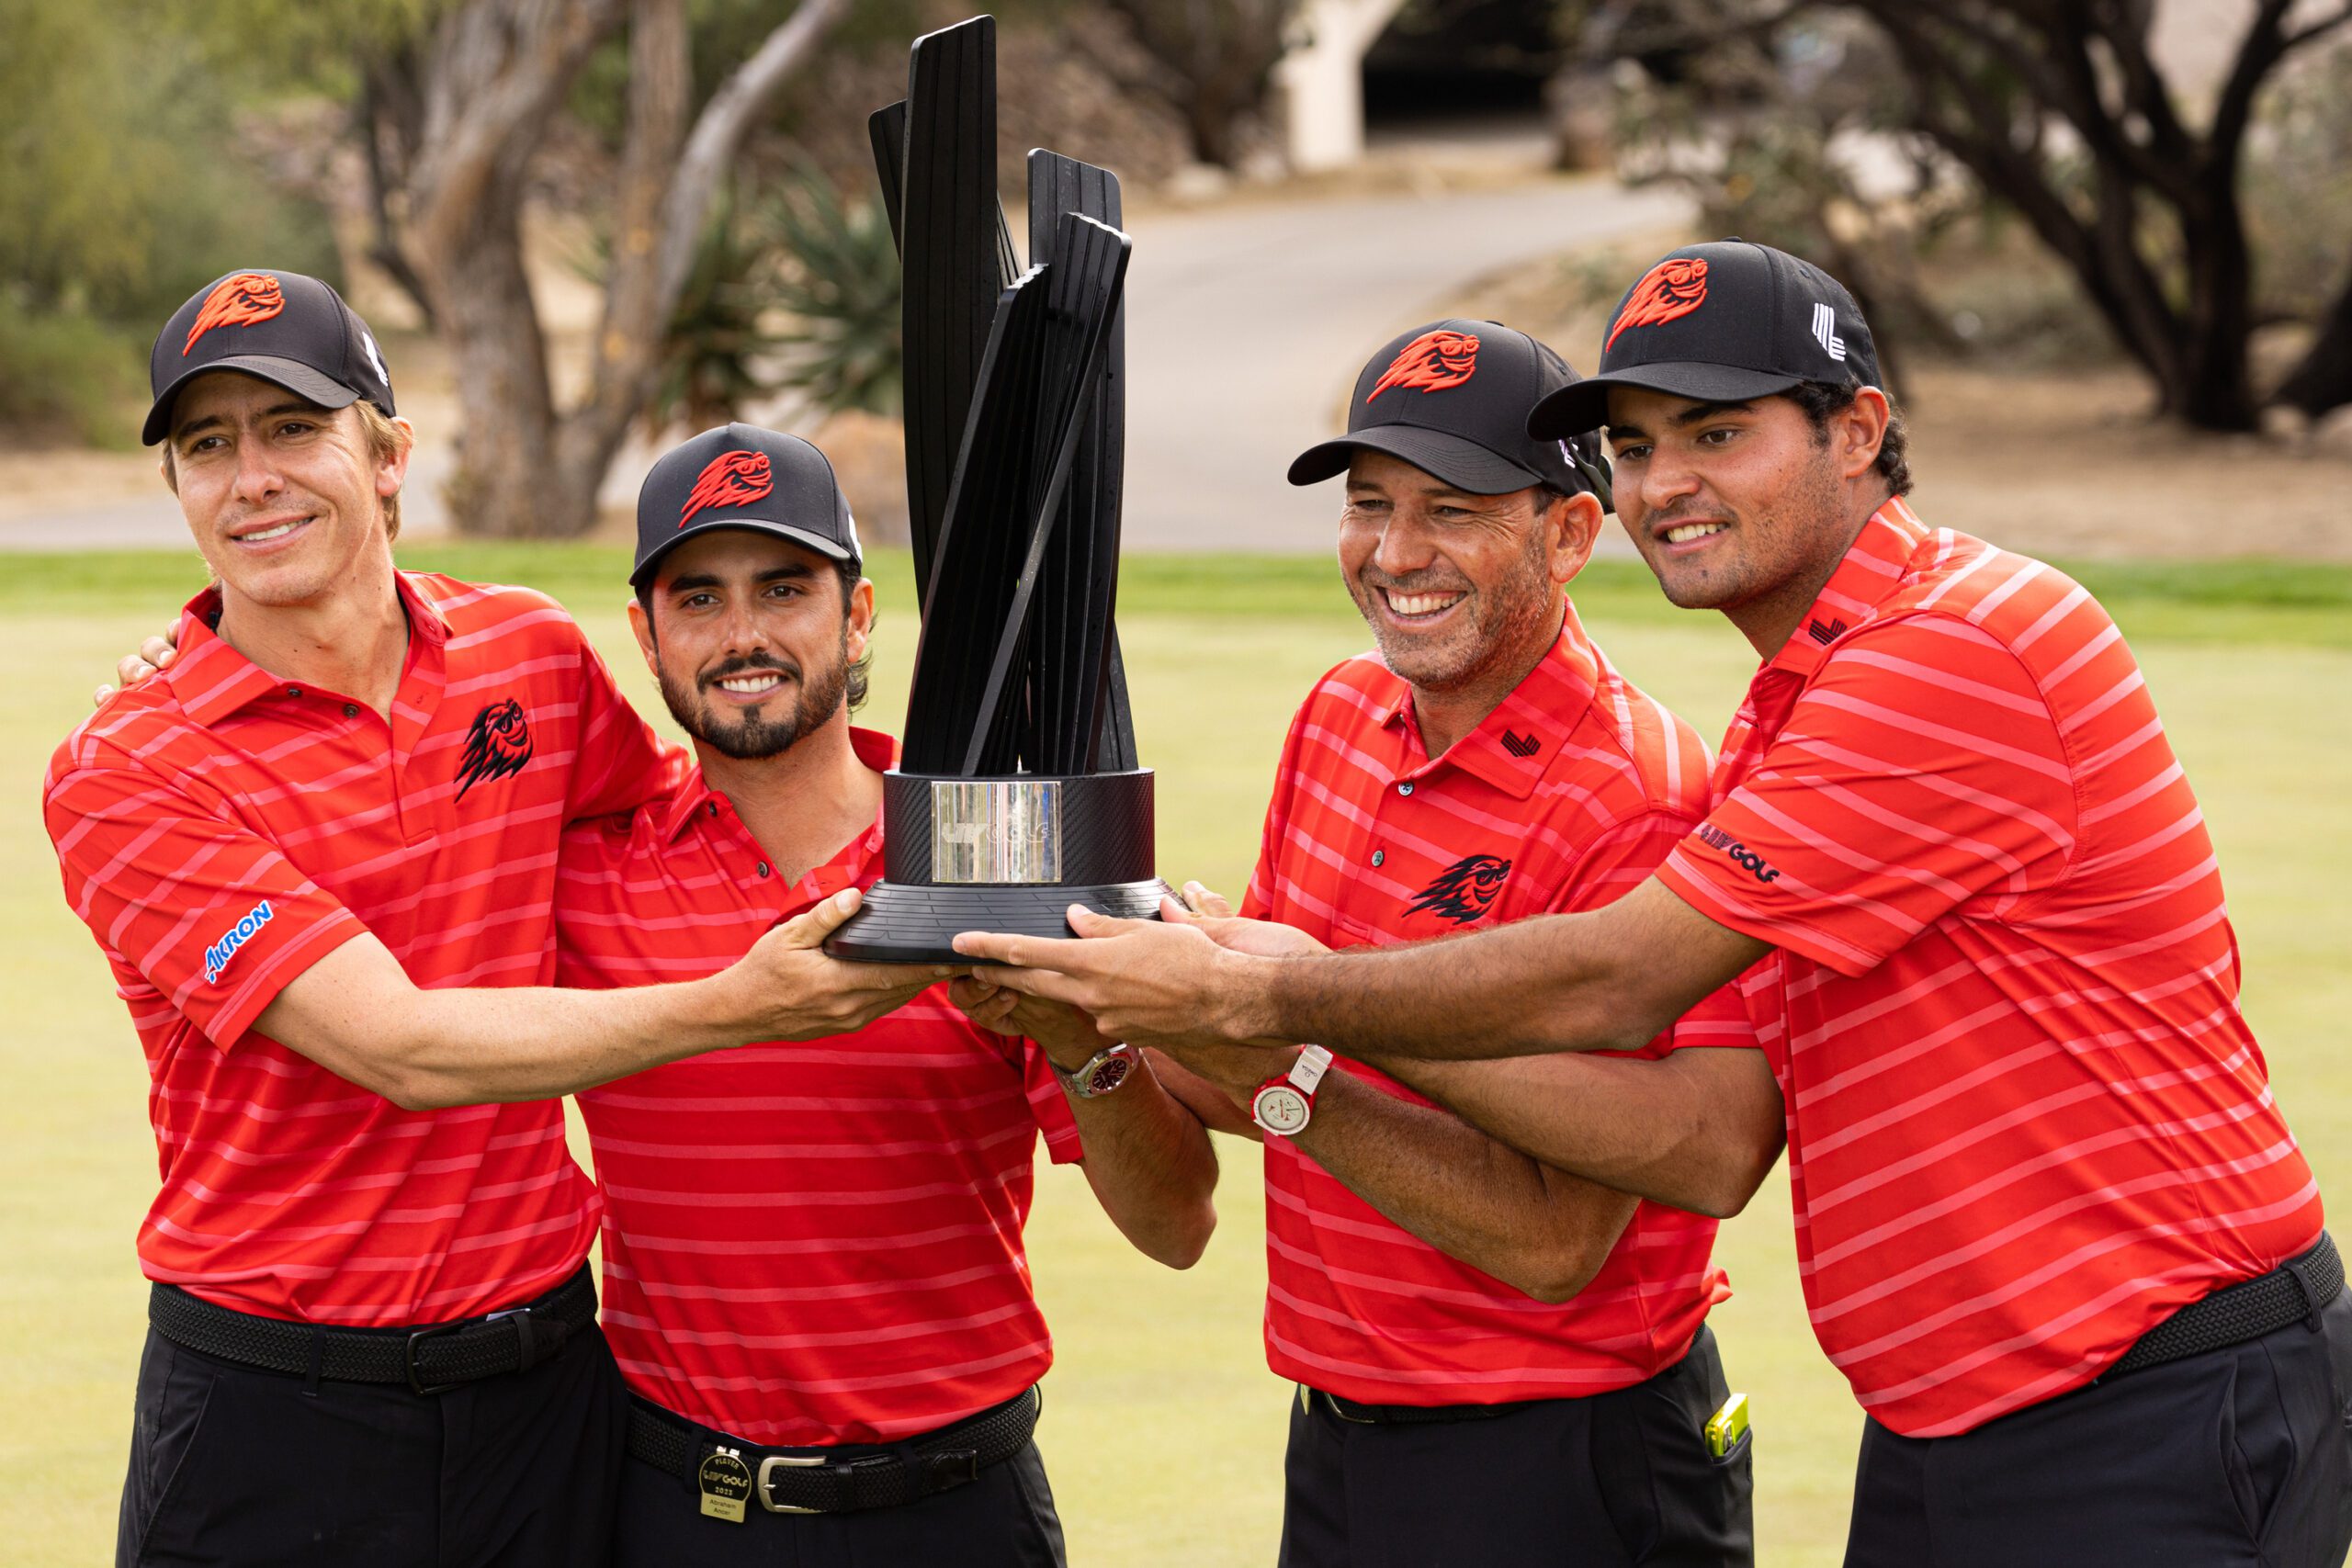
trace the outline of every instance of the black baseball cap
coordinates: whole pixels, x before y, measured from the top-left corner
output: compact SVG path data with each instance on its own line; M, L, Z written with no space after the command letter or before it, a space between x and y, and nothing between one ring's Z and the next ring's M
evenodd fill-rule
M1598 374L1544 398L1527 417L1527 430L1536 437L1606 424L1608 392L1611 387L1640 388L1705 401L1736 402L1782 392L1803 380L1871 387L1882 385L1873 343L1860 309L1847 288L1815 265L1771 247L1733 238L1676 249L1645 273L1621 299L1605 339Z
M863 558L850 509L829 461L816 446L798 436L738 423L704 432L672 449L655 463L639 488L636 562L629 579L632 587L642 587L662 557L684 539L718 528L749 528L779 536L839 561L858 562Z
M1359 376L1350 400L1347 434L1312 446L1295 459L1287 473L1292 485L1318 483L1346 470L1355 451L1368 449L1394 455L1467 494L1505 494L1545 482L1566 493L1587 491L1610 502L1598 434L1587 429L1540 440L1527 433L1527 409L1578 378L1558 354L1524 333L1491 321L1448 319L1400 334L1373 356Z
M142 427L141 443L152 446L168 436L173 404L180 389L198 375L213 370L236 370L278 385L323 408L339 409L364 399L390 418L396 413L389 374L371 333L330 285L299 273L257 269L227 274L191 297L169 320L150 353L153 402Z

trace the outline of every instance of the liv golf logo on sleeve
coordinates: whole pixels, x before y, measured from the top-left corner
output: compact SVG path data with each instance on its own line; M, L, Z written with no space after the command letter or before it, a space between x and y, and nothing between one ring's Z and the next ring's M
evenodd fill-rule
M205 952L205 975L208 982L216 984L235 953L274 917L268 900L262 900Z

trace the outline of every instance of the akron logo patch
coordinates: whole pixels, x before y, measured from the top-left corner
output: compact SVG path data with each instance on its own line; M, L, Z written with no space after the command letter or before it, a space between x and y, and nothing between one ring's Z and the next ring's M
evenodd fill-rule
M217 941L207 948L204 957L206 980L209 983L217 983L234 954L273 919L273 908L266 899L259 903Z
M483 706L473 719L457 775L459 785L456 798L461 801L474 784L519 773L534 755L534 746L523 707L513 698Z
M1407 914L1431 912L1463 924L1476 919L1488 910L1508 875L1513 863L1490 854L1471 854L1461 859L1438 874L1408 908Z

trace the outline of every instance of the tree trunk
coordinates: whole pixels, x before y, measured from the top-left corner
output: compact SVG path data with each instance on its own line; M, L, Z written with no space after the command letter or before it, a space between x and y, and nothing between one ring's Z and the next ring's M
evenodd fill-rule
M1234 166L1233 127L1230 117L1214 94L1195 90L1185 107L1184 117L1193 156L1196 162L1229 170Z
M2248 350L2253 321L2252 261L2231 175L2207 181L2202 199L2180 209L2188 290L2185 308L2178 313L2173 371L2159 385L2162 412L2199 429L2230 432L2257 430L2260 412L2252 390Z
M475 207L455 249L435 267L441 333L451 351L459 410L456 468L446 501L461 532L496 536L571 536L594 525L594 478L583 488L571 466L557 462L560 427L548 372L546 346L522 257L519 189L499 188Z
M2313 422L2352 401L2352 277L2348 277L2323 321L2319 331L2302 358L2273 394L2273 402L2297 410Z
M2252 390L2247 346L2254 321L2252 264L2236 184L2245 132L2260 85L2286 55L2352 22L2352 5L2333 9L2291 33L2284 28L2293 0L2258 0L2203 136L2192 135L2173 115L2173 96L2148 47L2152 14L2143 7L2052 6L2023 0L1953 0L1936 7L1905 0L1842 0L1877 23L1896 48L1915 85L1915 124L2018 211L2075 276L2087 301L2154 383L2161 412L2199 428L2235 432L2258 428L2259 404ZM2041 131L2049 121L2063 120L2079 141L2093 179L2090 212L2069 196ZM2181 237L2178 299L2165 257L2147 246L2149 219L2162 211ZM2352 297L2340 309L2352 319Z
M729 73L687 132L691 76L684 0L471 0L447 12L417 76L424 88L401 238L454 356L462 421L448 503L460 532L498 536L574 536L592 528L603 479L657 377L669 325L717 189L752 123L848 7L848 0L803 0L756 51ZM629 128L616 192L611 260L587 392L569 412L556 409L543 334L524 267L520 229L526 169L591 51L627 14L630 28Z

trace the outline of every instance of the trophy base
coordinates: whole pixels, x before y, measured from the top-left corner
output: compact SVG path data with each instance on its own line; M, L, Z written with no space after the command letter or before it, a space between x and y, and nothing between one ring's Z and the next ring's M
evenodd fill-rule
M1156 879L1097 886L1040 885L902 885L881 880L867 890L861 909L823 944L828 954L843 960L893 963L978 963L954 951L953 937L966 931L998 931L1055 939L1073 938L1064 914L1072 902L1120 918L1157 919L1161 897L1174 897L1167 883Z

